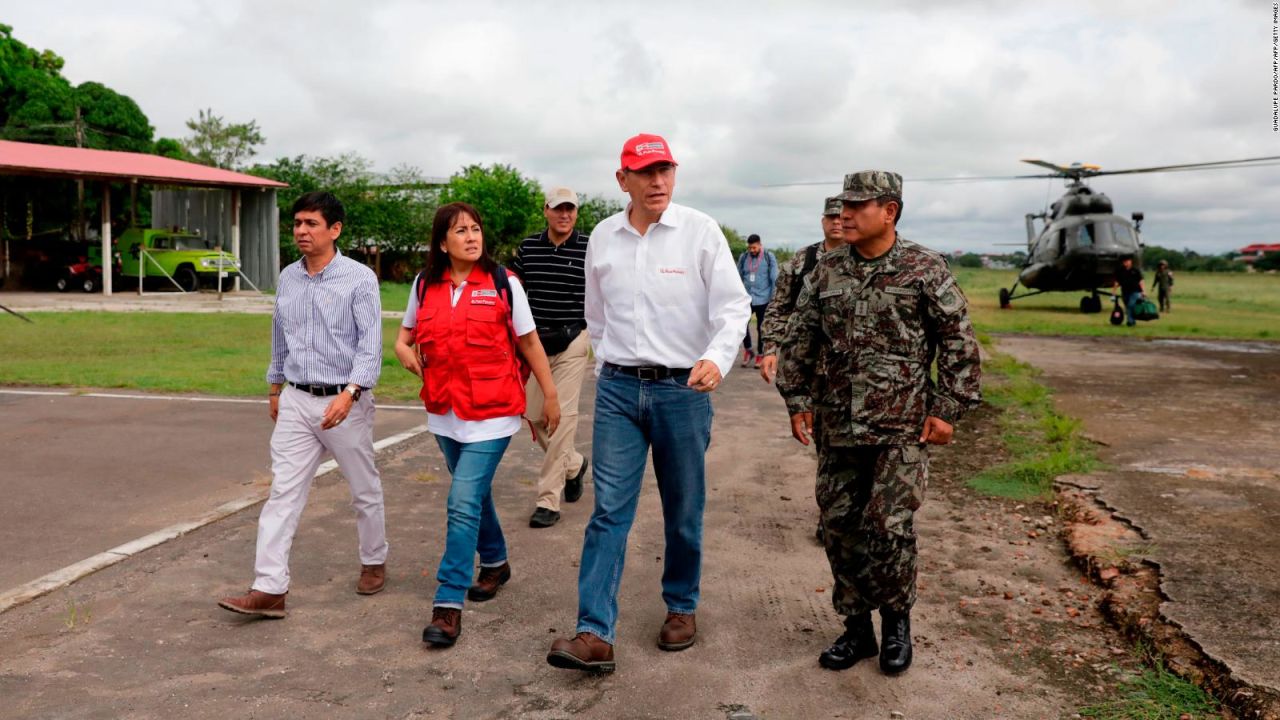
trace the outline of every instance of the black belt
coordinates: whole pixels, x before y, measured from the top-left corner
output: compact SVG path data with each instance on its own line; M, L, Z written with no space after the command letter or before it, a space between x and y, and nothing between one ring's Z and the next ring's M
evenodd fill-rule
M670 368L659 366L621 366L605 361L604 366L613 370L636 377L641 380L660 380L679 375L685 375L691 373L691 368Z
M344 391L345 385L330 386L322 385L310 385L295 383L290 380L288 384L295 388L308 393L314 396L329 396L336 395Z

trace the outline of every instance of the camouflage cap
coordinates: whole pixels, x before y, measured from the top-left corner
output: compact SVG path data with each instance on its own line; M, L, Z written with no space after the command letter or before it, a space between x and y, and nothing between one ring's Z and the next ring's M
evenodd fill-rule
M843 188L843 192L837 196L838 200L849 202L858 202L886 196L890 196L901 199L902 195L902 177L897 173L888 171L868 170L845 175Z
M839 197L828 197L824 202L823 216L829 216L838 215L841 213L843 204Z

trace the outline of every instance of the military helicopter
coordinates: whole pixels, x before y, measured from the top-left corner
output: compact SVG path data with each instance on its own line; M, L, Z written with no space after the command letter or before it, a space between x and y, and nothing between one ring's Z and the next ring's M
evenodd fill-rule
M1104 171L1097 165L1075 163L1065 166L1035 159L1023 159L1024 162L1051 170L1050 174L1014 176L1020 178L1062 178L1066 180L1067 192L1043 212L1026 214L1027 258L1012 286L999 289L1000 307L1009 309L1012 300L1047 292L1084 291L1091 293L1080 299L1080 312L1096 313L1102 310L1101 290L1111 287L1122 259L1131 256L1140 267L1143 244L1141 236L1142 212L1133 212L1129 220L1117 214L1109 197L1088 187L1085 180L1097 176L1248 167L1280 159L1280 156ZM1038 230L1035 220L1043 221ZM1019 284L1025 289L1018 294Z
M934 182L945 183L1057 178L1066 180L1067 191L1043 212L1026 214L1027 256L1012 286L999 289L1000 307L1011 308L1011 301L1048 292L1084 291L1090 293L1080 300L1081 312L1096 313L1102 310L1101 293L1111 287L1122 258L1131 256L1140 267L1143 244L1141 236L1142 212L1133 212L1129 219L1116 214L1111 199L1087 186L1086 180L1100 176L1255 167L1276 164L1280 156L1267 157L1113 170L1103 170L1099 165L1074 163L1066 166L1036 159L1025 159L1021 161L1052 171L1045 174L998 176L909 178L905 182ZM813 182L780 184L773 187L821 184Z

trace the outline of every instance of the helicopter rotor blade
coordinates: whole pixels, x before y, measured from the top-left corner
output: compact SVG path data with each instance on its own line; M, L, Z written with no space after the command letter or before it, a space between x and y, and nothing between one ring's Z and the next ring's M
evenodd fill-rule
M947 184L961 184L971 182L1002 181L1026 179L1041 179L1062 177L1057 174L1037 174L1031 175L977 176L959 176L912 178L904 178L904 182L917 182ZM832 180L828 181L808 181L768 184L759 186L765 188L772 188L825 185L838 187L842 185L842 180Z
M1244 159L1147 167L1117 170L1102 170L1092 173L1093 176L1166 172L1197 170L1224 169L1252 167L1263 167L1277 164L1280 160L1280 156L1271 156L1267 157L1249 158Z
M1021 162L1027 163L1033 165L1054 171L1057 174L1067 174L1071 173L1071 168L1063 166L1037 159L1021 159Z
M1280 156L1271 156L1233 160L1182 164L1114 170L1101 170L1099 165L1087 164L1072 166L1063 166L1036 159L1022 159L1023 162L1054 171L1046 174L991 176L968 176L907 178L903 181L948 184L960 184L972 182L1002 181L1028 179L1072 178L1076 180L1101 176L1167 172L1178 172L1223 169L1265 167L1280 164ZM828 185L840 186L842 181L809 181L769 184L760 186L767 188Z

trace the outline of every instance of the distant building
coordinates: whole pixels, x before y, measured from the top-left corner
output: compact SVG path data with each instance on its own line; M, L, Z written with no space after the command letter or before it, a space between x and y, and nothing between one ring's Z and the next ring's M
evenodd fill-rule
M1238 261L1248 264L1252 263L1267 253L1280 252L1280 244L1252 244L1236 250Z

